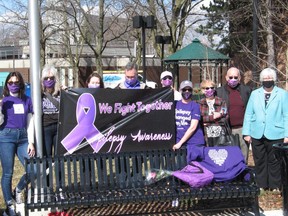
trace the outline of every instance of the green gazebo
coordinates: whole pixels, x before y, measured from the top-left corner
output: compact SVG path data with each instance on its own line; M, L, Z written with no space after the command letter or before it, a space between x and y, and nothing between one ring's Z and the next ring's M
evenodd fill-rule
M228 66L229 57L217 51L216 51L209 47L202 44L199 39L195 38L192 42L192 43L183 48L182 49L167 57L163 60L165 65L175 65L177 66L182 65L186 65L188 68L188 79L192 80L192 66L198 66L200 69L200 83L202 78L202 74L204 70L204 65L209 65L209 67L214 67L216 71L220 66L220 82L222 82L222 68L225 63ZM176 71L177 75L178 79L179 79L179 70ZM214 78L216 79L216 72ZM179 84L179 80L178 81L178 86Z

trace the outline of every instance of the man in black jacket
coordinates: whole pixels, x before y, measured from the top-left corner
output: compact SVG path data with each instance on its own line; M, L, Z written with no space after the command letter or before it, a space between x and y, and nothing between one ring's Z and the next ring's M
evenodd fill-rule
M245 142L242 136L242 129L245 111L252 89L249 87L240 83L241 78L239 69L235 67L231 67L227 72L226 77L225 76L227 82L225 85L216 89L217 95L218 97L222 98L226 101L228 110L229 120L230 125L232 129L232 134L239 134L240 140L240 146L246 163L248 162L249 144Z

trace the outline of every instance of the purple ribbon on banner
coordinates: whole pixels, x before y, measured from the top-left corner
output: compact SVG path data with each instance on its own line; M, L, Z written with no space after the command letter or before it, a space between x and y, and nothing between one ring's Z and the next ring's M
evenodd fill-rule
M61 142L67 151L71 154L75 151L85 137L87 141L97 154L106 142L104 135L98 130L94 124L96 117L96 103L94 97L89 93L83 93L79 98L77 102L76 114L76 118L78 123L73 129Z

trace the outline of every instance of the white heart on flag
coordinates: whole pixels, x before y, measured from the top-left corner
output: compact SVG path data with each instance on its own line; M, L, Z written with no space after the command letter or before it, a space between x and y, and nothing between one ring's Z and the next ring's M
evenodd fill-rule
M228 151L225 149L221 149L217 150L215 149L211 149L208 151L208 155L214 163L220 166L222 166L226 160L228 156Z

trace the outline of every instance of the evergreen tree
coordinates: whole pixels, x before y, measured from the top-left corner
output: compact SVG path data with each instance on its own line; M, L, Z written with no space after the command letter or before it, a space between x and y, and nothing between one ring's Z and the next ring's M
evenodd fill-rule
M197 30L198 32L208 36L208 39L212 46L212 47L225 54L229 54L230 57L232 57L237 53L243 49L243 45L247 48L251 50L252 48L252 4L251 0L229 0L231 1L223 0L213 0L208 7L202 6L201 9L206 11L207 23L200 26Z

